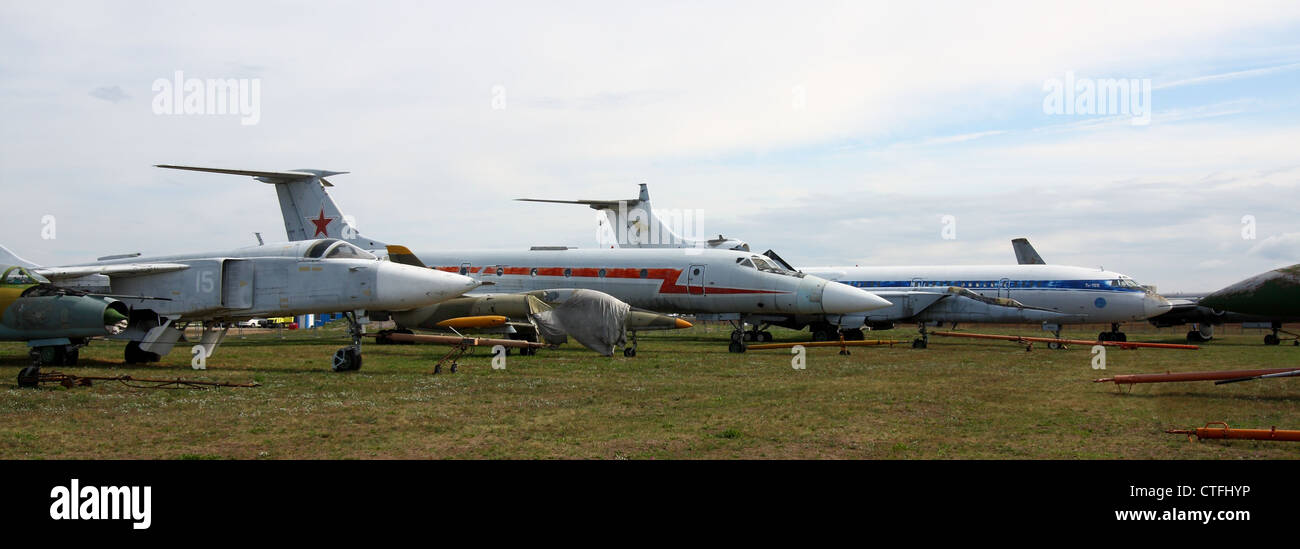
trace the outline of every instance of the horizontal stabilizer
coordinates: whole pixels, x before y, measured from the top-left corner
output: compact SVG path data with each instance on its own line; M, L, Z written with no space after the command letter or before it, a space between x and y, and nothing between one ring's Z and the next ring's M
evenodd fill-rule
M307 169L284 171L266 171L231 169L170 165L155 165L155 167L202 172L249 176L271 183L282 181L286 182L304 179L321 178L350 173L320 170L311 170ZM323 186L334 186L328 181L321 179Z
M596 210L613 209L619 207L620 203L624 204L628 207L632 207L640 203L639 199L617 200L559 200L537 199L521 198L514 200L519 201L564 204L573 204L586 205Z
M4 246L0 245L0 265L9 266L18 266L31 269L30 268L38 267L40 266L21 258Z

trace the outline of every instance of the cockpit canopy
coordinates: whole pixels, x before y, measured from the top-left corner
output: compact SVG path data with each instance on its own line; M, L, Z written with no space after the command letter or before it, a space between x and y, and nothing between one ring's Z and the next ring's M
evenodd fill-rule
M0 276L0 284L9 285L22 285L45 284L50 281L39 275L32 273L23 267L13 266L5 270Z
M804 273L791 271L782 268L768 258L758 255L752 255L747 258L737 258L736 263L745 267L753 268L760 271L789 276L793 276L802 277Z
M354 245L338 239L322 239L307 249L304 257L314 259L324 258L355 259L363 259L378 260L377 256Z
M1111 286L1120 288L1131 289L1145 289L1130 278L1121 278L1119 279L1114 279L1110 281Z

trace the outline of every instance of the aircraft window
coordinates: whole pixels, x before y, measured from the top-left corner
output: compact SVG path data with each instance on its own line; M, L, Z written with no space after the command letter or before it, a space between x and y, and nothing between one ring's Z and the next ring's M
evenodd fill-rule
M358 259L377 259L374 255L353 245L346 242L338 241L330 251L324 257L331 258Z
M599 269L598 274L599 278L605 278L607 274L607 273L606 269L601 268L603 269Z
M469 266L467 265L462 265L459 270L459 274L462 275L467 275L469 271Z
M536 268L531 268L530 271L530 276L534 277L538 275L538 269Z
M497 267L495 272L497 276L503 276L505 270L501 267Z
M47 283L49 281L38 275L35 275L20 267L10 267L3 275L0 279L4 284L23 285L27 285L41 283Z
M799 276L803 274L797 274L786 270L777 266L773 263L759 256L755 255L750 257L750 260L759 271L768 272L776 274Z
M323 257L326 251L330 246L339 241L335 239L323 239L312 245L306 253L305 257L310 258L319 258Z
M700 269L696 268L695 270L694 268L692 274L697 276L700 275Z
M641 269L639 275L640 278L648 278L648 270L646 269Z
M562 274L566 277L571 277L572 275L572 269L570 268L565 268Z

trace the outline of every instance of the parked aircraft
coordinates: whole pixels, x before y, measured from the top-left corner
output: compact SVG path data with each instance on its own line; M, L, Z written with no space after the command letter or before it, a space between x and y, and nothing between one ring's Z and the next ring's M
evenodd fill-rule
M1279 333L1284 322L1300 322L1300 308L1295 307L1296 301L1293 294L1290 301L1282 298L1288 295L1290 281L1295 281L1297 266L1274 270L1216 292L1215 299L1204 301L1209 294L1187 293L1165 295L1171 305L1170 309L1146 320L1156 327L1191 325L1185 337L1190 342L1199 343L1211 341L1215 326L1230 323L1240 323L1244 325L1272 329L1264 338L1265 345L1278 345L1281 340ZM1025 238L1013 240L1013 245L1019 264L1041 264L1045 263ZM1295 334L1290 334L1298 346L1300 341ZM1251 286L1264 292L1250 291ZM1278 292L1266 289L1275 287Z
M744 352L743 325L757 319L777 318L793 320L803 315L816 315L833 325L844 315L852 315L890 306L890 302L867 292L780 267L753 253L712 248L576 249L565 247L534 247L527 251L466 250L416 253L421 262L439 270L469 276L492 282L492 293L515 293L552 289L579 288L603 291L635 307L662 313L688 313L707 316L731 322L734 328L729 351ZM276 184L288 235L307 234L306 221L313 226L313 235L337 235L365 246L373 240L363 236L348 223L323 187L327 186L320 173L341 173L310 170L267 172L176 166L159 167L254 176L260 181Z
M127 328L106 337L128 340L124 360L129 364L155 361L172 350L187 323L200 322L204 326L199 345L205 359L213 354L232 322L245 318L345 311L354 344L336 351L333 362L334 371L357 370L361 365L361 326L369 310L398 311L423 307L453 298L479 286L480 282L464 276L382 261L367 251L337 239L327 238L227 250L142 258L131 255L84 264L45 268L25 262L4 249L0 261L24 265L27 271L59 285L100 288L129 309Z
M859 316L852 324L837 318L839 326L887 328L898 322L918 322L922 336L913 343L916 348L927 346L926 323L1045 323L1059 338L1060 324L1109 323L1112 330L1098 334L1099 341L1126 341L1126 335L1119 330L1119 323L1145 319L1170 309L1168 301L1119 273L1089 268L1045 265L1035 251L1017 246L1017 255L1033 265L861 267L853 266L802 267L803 272L871 292L890 301L892 305ZM557 201L530 199L523 200L583 204L605 213L611 226L632 236L613 240L619 245L635 248L646 247L645 241L669 241L680 247L702 245L671 233L656 237L673 224L655 218L645 184L641 184L638 198L614 201ZM769 322L798 329L809 325L815 340L833 339L837 325L815 318ZM780 256L769 250L763 258L794 271ZM763 327L759 325L746 337L765 338ZM849 333L855 339L863 337L859 329Z
M34 364L76 365L79 357L79 350L90 338L114 335L126 329L129 310L126 304L112 298L55 286L43 277L17 265L0 265L0 341L23 341L27 343Z

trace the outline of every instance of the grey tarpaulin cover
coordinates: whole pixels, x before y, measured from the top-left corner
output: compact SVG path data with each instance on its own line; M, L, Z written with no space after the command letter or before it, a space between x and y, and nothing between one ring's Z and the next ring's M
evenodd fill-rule
M572 337L582 345L605 356L612 356L615 348L626 344L626 320L630 307L627 303L602 292L578 289L564 291L569 294L559 303L546 299L552 305L551 309L531 314L541 336L549 343L563 342L566 335Z

